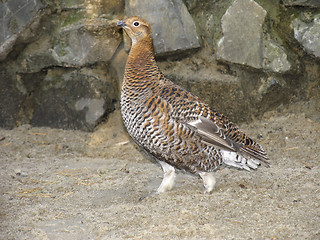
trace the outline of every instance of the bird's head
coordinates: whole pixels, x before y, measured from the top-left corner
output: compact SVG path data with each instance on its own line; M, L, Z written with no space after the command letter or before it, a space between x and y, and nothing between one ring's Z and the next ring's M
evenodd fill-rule
M140 17L134 16L132 16L119 21L118 21L116 25L123 28L132 40L132 45L134 45L138 42L143 39L151 40L152 42L152 33L151 28L147 21L146 21Z

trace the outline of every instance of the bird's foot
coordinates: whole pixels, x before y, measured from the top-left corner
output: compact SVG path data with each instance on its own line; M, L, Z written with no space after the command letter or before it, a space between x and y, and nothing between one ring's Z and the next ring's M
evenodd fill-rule
M174 187L176 175L174 167L164 162L160 161L159 161L163 169L164 173L164 177L160 185L156 191L153 191L149 194L143 196L139 198L139 201L141 201L148 197L149 197L155 194L159 194L170 190Z
M157 193L162 193L166 191L170 190L174 187L176 175L174 167L164 162L159 161L163 169L164 173L164 177L158 189L157 188Z
M213 191L216 181L216 179L213 172L200 172L197 174L199 174L203 181L203 184L205 189L204 193L211 193Z

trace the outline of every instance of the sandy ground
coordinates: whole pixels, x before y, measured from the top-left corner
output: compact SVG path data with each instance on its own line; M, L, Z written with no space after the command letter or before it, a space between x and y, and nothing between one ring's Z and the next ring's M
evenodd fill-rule
M201 179L195 176L179 173L176 186L172 191L159 195L153 195L141 201L138 199L158 187L162 179L162 169L138 150L123 130L118 112L112 115L107 123L103 124L93 133L60 130L47 128L35 128L25 125L12 130L0 130L0 179L1 183L0 196L0 239L167 239L320 239L320 122L311 120L302 113L295 113L287 108L283 108L277 111L267 113L263 119L249 124L242 124L241 128L261 143L271 158L271 168L260 167L258 171L247 172L229 168L223 168L217 172L217 184L213 194L204 194Z

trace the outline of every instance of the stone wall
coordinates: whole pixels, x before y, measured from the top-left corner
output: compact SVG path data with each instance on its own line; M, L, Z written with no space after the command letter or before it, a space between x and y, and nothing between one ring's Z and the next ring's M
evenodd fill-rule
M119 107L119 90L128 50L130 45L126 37L123 42L122 31L114 26L117 21L127 15L140 15L151 23L153 33L155 49L160 67L168 78L199 96L208 103L227 115L234 121L247 121L281 105L300 100L311 101L316 104L320 102L320 6L318 0L286 0L228 0L224 1L168 0L151 1L141 0L17 0L8 0L0 2L0 127L10 128L27 123L37 126L91 130L108 116L114 109Z

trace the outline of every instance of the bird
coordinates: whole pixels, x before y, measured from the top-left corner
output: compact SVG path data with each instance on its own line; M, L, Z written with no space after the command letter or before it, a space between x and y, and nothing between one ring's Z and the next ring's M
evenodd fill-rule
M166 78L157 65L153 44L152 31L148 22L139 16L131 16L117 22L116 26L122 28L131 39L131 48L126 63L120 97L120 106L122 118L127 131L133 140L146 152L159 162L164 172L162 182L155 192L162 193L170 190L174 187L177 169L197 175L202 178L205 193L211 193L216 183L216 171L220 166L224 165L246 170L257 169L263 162L268 167L269 159L262 146L244 133L240 128L221 113L209 106L198 97Z

